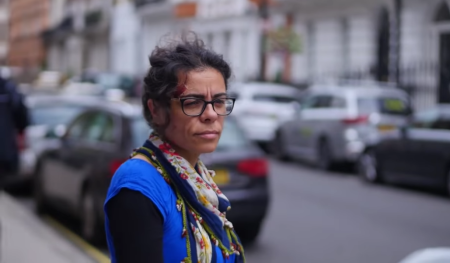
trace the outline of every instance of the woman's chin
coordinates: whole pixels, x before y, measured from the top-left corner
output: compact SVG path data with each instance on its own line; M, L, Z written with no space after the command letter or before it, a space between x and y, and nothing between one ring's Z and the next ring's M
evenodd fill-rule
M213 142L215 143L205 143L197 145L197 152L202 153L210 153L215 151L217 147L217 143Z

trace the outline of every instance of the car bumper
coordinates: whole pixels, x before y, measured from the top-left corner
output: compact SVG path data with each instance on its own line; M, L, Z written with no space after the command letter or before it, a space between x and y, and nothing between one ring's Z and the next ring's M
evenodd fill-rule
M36 154L30 149L26 149L20 153L18 176L21 179L25 180L31 178L34 172L36 163Z
M227 219L231 221L234 224L240 224L251 223L261 221L265 218L269 205L269 196L267 191L262 188L258 188L260 189L248 190L224 191L224 194L229 198L231 205L231 210L227 212Z

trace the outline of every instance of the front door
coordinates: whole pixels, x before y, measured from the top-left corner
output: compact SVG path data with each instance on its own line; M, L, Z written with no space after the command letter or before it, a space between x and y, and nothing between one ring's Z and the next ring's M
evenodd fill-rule
M438 99L439 103L450 103L450 33L445 33L440 36L440 60L439 83L439 90Z

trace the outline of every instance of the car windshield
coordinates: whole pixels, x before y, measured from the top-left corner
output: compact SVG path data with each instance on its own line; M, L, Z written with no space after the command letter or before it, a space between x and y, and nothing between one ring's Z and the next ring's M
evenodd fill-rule
M132 120L132 129L133 143L135 147L139 147L143 145L143 144L148 138L152 130L147 123L144 118L140 117L136 117L136 118Z
M299 98L292 95L276 94L257 94L253 96L253 100L255 101L266 102L285 103L298 102L299 100Z
M97 75L95 79L95 83L100 85L101 86L105 89L119 89L128 90L132 88L133 84L133 79L129 77L114 74L110 74L104 73L106 74L101 74Z
M55 126L59 124L65 124L69 122L73 118L84 108L81 106L71 105L73 106L36 106L30 110L31 116L31 120L34 125L44 125Z
M230 119L226 119L222 133L219 142L218 141L217 151L228 149L244 148L249 146L249 141L245 136L243 132L239 127L236 122Z
M410 112L410 107L409 103L406 99L398 97L381 97L375 98L362 98L358 99L358 109L361 114L369 114L375 112L384 114L397 115L408 115Z

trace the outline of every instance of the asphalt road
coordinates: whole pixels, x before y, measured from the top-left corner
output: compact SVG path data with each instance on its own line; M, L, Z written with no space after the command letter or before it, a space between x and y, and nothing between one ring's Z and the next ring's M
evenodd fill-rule
M292 163L282 163L273 161L271 166L273 199L270 212L258 244L247 251L248 262L283 262L326 263L330 262L345 263L396 263L415 250L429 247L444 246L450 247L450 199L423 191L381 186L366 185L353 175L326 173Z
M366 185L353 175L338 173L325 173L299 164L271 161L271 185L273 197L269 214L258 242L246 250L247 262L277 263L281 262L320 263L397 263L413 251L428 247L450 246L450 198L417 190L410 190L395 187ZM30 201L22 198L23 202L32 209L33 205Z

